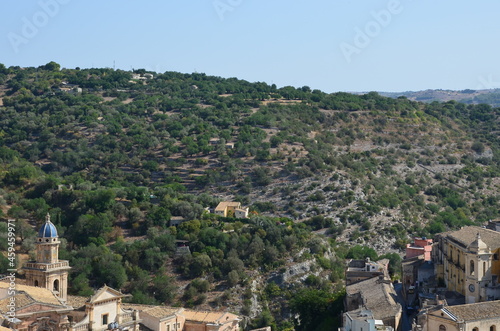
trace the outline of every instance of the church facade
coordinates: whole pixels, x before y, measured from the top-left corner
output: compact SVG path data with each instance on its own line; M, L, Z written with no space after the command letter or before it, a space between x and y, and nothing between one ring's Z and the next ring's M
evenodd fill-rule
M435 265L437 277L445 282L447 289L452 291L456 291L465 296L467 303L473 303L496 300L500 300L500 233L489 229L472 226L467 226L459 230L447 232L437 235L434 244L432 254L432 259Z

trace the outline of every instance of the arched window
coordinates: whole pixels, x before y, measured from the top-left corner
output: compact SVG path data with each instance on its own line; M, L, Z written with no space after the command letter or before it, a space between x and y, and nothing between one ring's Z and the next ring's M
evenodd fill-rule
M470 263L470 275L474 275L474 261L471 260Z
M38 280L35 280L34 285L36 287L40 286L39 285L39 284Z
M57 292L59 291L59 280L55 279L57 280L54 280L53 286L53 290Z
M444 325L440 325L439 327L439 331L446 331L446 327Z
M488 330L492 331L496 331L496 327L497 326L493 325L489 327L491 328Z
M473 331L479 331L479 328L476 327L471 330Z

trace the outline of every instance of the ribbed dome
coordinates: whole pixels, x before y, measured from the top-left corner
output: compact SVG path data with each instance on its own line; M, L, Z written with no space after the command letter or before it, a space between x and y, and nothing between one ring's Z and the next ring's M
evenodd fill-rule
M46 224L43 224L38 233L38 238L54 238L58 237L57 230L53 223L50 220L50 216L48 213L46 219Z

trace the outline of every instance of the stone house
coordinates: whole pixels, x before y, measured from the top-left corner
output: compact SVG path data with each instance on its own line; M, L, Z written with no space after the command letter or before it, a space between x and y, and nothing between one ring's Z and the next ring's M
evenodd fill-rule
M358 260L352 259L347 261L347 265L345 277L346 281L346 285L354 284L361 281L375 277L383 276L384 277L389 278L388 270L389 260L387 259L383 259L376 262L371 261L367 258L364 260Z
M368 310L372 313L374 319L382 321L384 326L389 326L397 330L399 326L402 314L402 307L395 299L397 296L391 281L387 277L381 276L371 278L350 285L346 285L346 289L345 306L346 314L359 309ZM344 316L344 319L348 317Z
M164 331L183 330L185 321L185 317L181 313L183 309L179 308L164 307L156 306L144 310L140 312L140 316L144 325L150 329L154 331Z
M188 309L159 306L150 306L128 305L128 308L139 310L141 320L144 326L154 331L172 331L176 330L189 331L239 331L239 326L240 318L236 315L226 312L217 312L197 311Z
M343 316L343 326L339 331L394 331L393 327L384 325L383 321L375 319L371 311L366 309L359 309L347 312Z
M185 324L184 331L239 331L239 325L240 319L236 315L226 312L210 312L189 310L187 309L182 312L185 317Z
M215 214L224 217L247 218L248 218L249 212L249 208L244 208L242 207L240 202L233 202L223 201L218 204L214 211Z

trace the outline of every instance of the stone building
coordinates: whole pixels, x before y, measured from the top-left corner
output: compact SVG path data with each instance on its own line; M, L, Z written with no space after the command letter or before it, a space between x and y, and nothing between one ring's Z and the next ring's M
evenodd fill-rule
M240 318L236 315L226 312L217 312L199 311L175 307L137 305L131 304L126 306L126 308L139 311L141 323L150 330L157 331L172 331L176 330L191 331L239 331L239 326Z
M389 278L388 269L389 259L384 259L375 262L370 260L370 258L366 258L365 260L358 260L352 259L347 261L347 265L345 277L346 279L346 285L354 284L358 282L372 278L381 276Z
M499 282L500 270L500 233L489 229L472 226L468 226L456 231L452 231L439 234L435 237L432 254L432 258L435 268L436 277L444 282L448 290L457 292L465 296L467 303L472 303L500 299L500 286Z
M383 276L379 276L368 279L346 286L345 311L350 313L359 309L364 310L369 310L375 320L381 320L385 326L389 326L397 330L402 316L402 306L394 300L397 296L391 281Z
M240 202L236 202L224 201L218 204L214 211L215 214L224 217L247 218L248 218L249 213L249 209L248 207L244 208L242 207Z
M433 309L425 314L419 316L419 325L414 325L413 330L416 331L495 331L500 330L500 301L493 301L489 302L485 302L452 306L443 306Z
M362 309L358 309L356 310L347 312L343 316L343 326L339 331L394 331L393 327L384 325L383 321L375 319L372 312L370 310Z
M74 308L69 306L51 290L45 288L29 286L18 284L15 285L15 294L9 293L11 286L9 282L0 282L0 311L4 325L22 331L33 331L37 330L46 331L70 330L70 322L68 316Z

